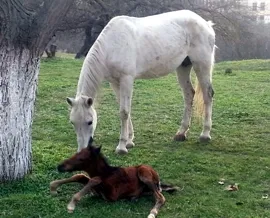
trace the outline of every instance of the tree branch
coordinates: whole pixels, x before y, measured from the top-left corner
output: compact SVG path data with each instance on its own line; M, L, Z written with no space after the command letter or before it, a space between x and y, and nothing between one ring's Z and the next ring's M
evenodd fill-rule
M36 15L31 28L37 31L33 31L31 37L35 39L36 40L33 40L32 46L36 47L38 52L41 54L44 50L47 44L50 40L56 31L66 14L74 3L74 0L46 0L39 11Z
M102 0L95 0L96 3L101 6L101 7L104 11L108 11L108 8L107 8Z

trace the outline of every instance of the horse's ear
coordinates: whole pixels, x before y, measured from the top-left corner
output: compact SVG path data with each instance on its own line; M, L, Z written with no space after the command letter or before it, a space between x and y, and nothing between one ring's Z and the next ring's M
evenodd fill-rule
M85 102L86 102L86 104L89 108L93 103L93 99L90 97L88 97Z
M75 105L74 104L75 99L73 98L68 98L70 97L66 98L67 103L71 106Z

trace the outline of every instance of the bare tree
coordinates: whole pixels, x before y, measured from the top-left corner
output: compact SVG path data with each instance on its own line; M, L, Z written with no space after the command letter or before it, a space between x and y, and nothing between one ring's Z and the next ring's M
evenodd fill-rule
M21 178L31 170L32 166L31 162L32 158L31 143L31 129L33 118L37 84L37 79L39 71L40 57L50 39L57 30L63 28L63 19L73 4L74 0L0 0L0 98L0 181L11 180Z
M216 24L214 28L217 34L217 43L222 45L228 42L232 44L238 44L240 36L248 32L250 20L251 16L246 7L240 4L240 1L230 0L223 1L217 0L133 0L129 1L119 0L97 0L88 8L84 6L84 11L91 10L92 17L92 21L90 22L84 27L86 36L84 44L76 56L77 57L85 56L103 28L99 28L99 32L93 32L93 29L96 29L95 25L104 27L108 20L103 20L102 25L99 25L98 19L100 20L98 14L106 14L111 18L118 15L143 16L151 15L174 10L188 9L197 13L206 19L212 20Z

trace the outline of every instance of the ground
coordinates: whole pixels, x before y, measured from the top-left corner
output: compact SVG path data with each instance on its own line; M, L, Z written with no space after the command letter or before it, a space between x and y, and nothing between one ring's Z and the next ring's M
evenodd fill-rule
M155 80L140 80L136 81L134 94L132 115L135 129L135 140L136 146L125 156L116 155L114 151L118 141L119 133L119 125L118 108L112 91L108 84L104 83L99 99L97 108L99 121L95 137L96 142L103 146L103 151L112 165L126 166L144 163L152 165L159 173L162 181L179 186L182 190L173 195L165 194L167 201L165 205L161 210L159 217L174 218L188 218L192 217L209 218L259 218L270 217L270 93L270 60L251 60L245 61L220 63L216 65L213 80L215 92L214 102L212 140L210 144L199 144L198 139L201 129L201 123L197 120L193 121L188 137L188 141L181 143L172 140L180 122L180 118L183 108L183 102L176 79L174 74ZM42 60L35 116L33 127L33 172L23 180L0 184L0 218L7 218L40 218L78 217L83 218L124 217L137 218L146 217L154 203L151 197L145 197L136 202L132 202L123 200L115 203L109 203L94 197L84 197L78 204L73 214L68 214L66 208L67 203L75 192L79 190L79 185L72 184L61 187L58 196L52 197L49 192L49 182L55 179L67 177L72 174L59 174L56 170L57 164L74 153L77 148L75 134L68 120L68 107L65 101L66 97L74 97L82 60L76 60L61 57L54 60ZM231 192L223 190L226 186L235 183L239 183L239 190ZM226 68L232 68L232 73L224 74ZM218 183L221 179L225 180L224 186ZM267 194L269 198L261 198Z

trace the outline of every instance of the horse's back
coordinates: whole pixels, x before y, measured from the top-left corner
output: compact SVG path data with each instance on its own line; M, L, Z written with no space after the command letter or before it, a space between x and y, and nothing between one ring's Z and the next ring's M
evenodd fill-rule
M107 54L107 59L108 68L112 71L120 73L127 73L136 78L148 78L162 76L167 74L175 70L189 54L190 46L200 46L206 42L210 38L214 38L214 32L210 24L194 12L185 10L169 12L162 14L139 18L126 16L119 16L112 19L105 28L102 34L104 38L105 49Z
M180 10L144 17L140 17L120 16L114 17L107 25L110 32L120 34L124 34L128 37L135 38L136 43L141 41L147 37L155 40L159 39L166 40L166 36L171 34L174 35L175 33L182 34L183 32L188 33L192 35L192 33L196 34L204 32L209 35L213 35L215 34L212 27L212 24L203 19L202 17L195 13L191 11L187 10ZM115 36L110 39L114 41L119 39Z

